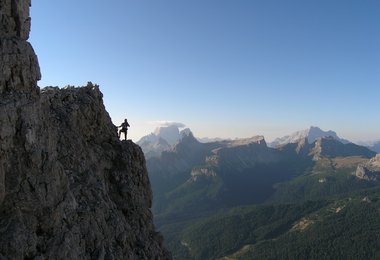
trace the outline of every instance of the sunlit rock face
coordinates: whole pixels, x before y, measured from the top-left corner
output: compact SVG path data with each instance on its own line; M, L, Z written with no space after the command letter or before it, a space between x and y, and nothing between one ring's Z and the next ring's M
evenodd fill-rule
M116 130L103 104L102 94L98 86L91 83L81 88L68 87L64 89L49 87L41 90L36 86L40 75L37 58L31 46L27 41L30 27L29 9L30 1L22 0L0 0L0 179L0 259L171 259L170 255L163 246L161 235L155 232L150 209L152 196L143 153L139 147L130 141L119 141Z
M380 181L380 154L377 154L377 155L366 163L358 166L356 172L356 176L361 179L373 181Z

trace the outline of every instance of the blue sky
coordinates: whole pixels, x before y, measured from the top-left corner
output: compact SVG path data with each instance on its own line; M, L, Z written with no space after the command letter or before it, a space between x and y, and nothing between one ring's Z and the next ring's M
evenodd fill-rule
M248 137L262 133L268 140L315 124L325 130L334 129L340 136L354 141L380 138L380 1L375 0L150 0L74 1L34 0L32 4L32 30L30 39L39 58L42 74L41 87L49 85L84 85L89 81L99 84L104 95L105 105L116 125L126 116L131 124L129 135L135 141L152 131L160 121L182 122L200 137Z

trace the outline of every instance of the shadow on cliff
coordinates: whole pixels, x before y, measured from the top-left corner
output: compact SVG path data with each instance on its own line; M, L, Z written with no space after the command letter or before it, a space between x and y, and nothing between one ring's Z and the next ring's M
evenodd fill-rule
M120 141L114 126L103 104L102 94L98 86L91 83L82 88L68 87L62 89L55 87L48 87L41 90L37 87L37 81L41 77L37 58L28 40L30 26L29 9L30 1L0 0L0 255L1 259L171 259L170 253L162 246L162 236L154 230L151 209L152 196L144 156L140 148L131 141Z

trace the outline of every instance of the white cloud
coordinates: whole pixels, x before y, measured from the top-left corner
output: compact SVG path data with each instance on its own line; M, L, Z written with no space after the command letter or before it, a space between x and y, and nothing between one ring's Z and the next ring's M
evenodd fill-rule
M179 127L177 128L182 128L186 127L186 125L182 123L178 122L163 120L159 120L157 121L153 121L149 122L149 124L162 127L175 126Z

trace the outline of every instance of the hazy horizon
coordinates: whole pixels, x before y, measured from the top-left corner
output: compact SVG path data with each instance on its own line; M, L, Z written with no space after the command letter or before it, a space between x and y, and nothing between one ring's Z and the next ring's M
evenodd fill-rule
M62 2L39 0L32 3L31 13L32 21L31 42L38 56L43 74L38 86L86 85L87 81L99 84L104 95L105 106L115 124L120 124L126 116L131 126L128 135L135 141L153 131L157 121L183 122L198 137L242 138L263 134L268 141L314 125L324 130L333 130L341 137L355 142L380 139L380 122L377 117L380 110L380 38L378 31L380 24L380 2L373 0L360 1L324 0L314 2L297 0L281 1L229 1L225 0L163 1L134 1L116 0L112 2L77 1L69 0Z
M319 126L313 125L296 130L292 132L281 132L276 136L267 137L264 132L256 134L252 132L252 135L246 136L199 136L191 127L184 124L180 122L164 121L159 121L155 122L148 122L147 125L151 125L150 131L139 137L134 139L135 142L140 140L141 138L151 134L156 134L157 130L162 127L166 127L175 126L179 129L179 131L189 128L192 132L196 138L202 139L207 138L212 139L216 138L227 139L232 139L230 140L239 139L250 138L256 136L263 136L267 142L273 142L276 138L280 138L294 134L296 132L306 130L312 127L316 127L320 129L325 132L332 131L336 132L332 129L322 129ZM360 140L349 139L347 140L355 143L364 145L366 144L370 144L376 141L377 143L380 139ZM346 139L338 133L336 133L339 138Z

